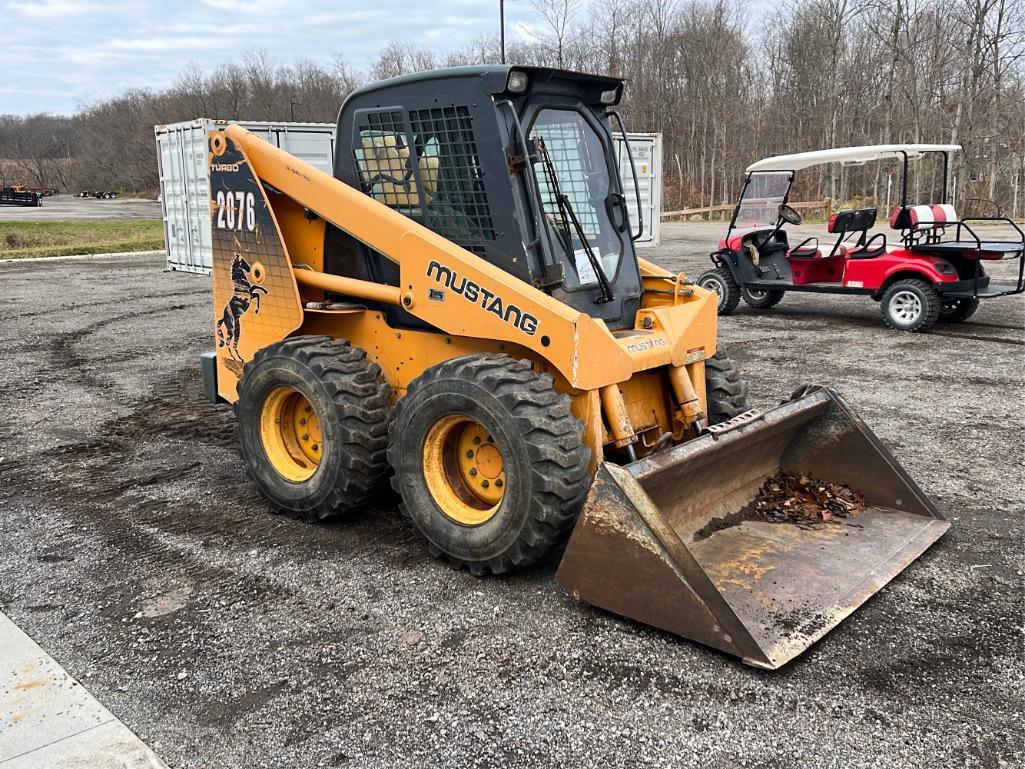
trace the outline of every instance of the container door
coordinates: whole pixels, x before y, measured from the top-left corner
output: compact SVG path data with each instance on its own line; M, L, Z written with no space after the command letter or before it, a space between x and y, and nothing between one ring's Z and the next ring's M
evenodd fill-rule
M632 225L635 233L639 216L643 222L643 234L636 242L636 246L648 246L657 245L659 241L659 227L661 172L661 136L656 134L632 134L628 134L640 190L641 208L638 212L633 178L622 135L615 135L615 146L624 187L624 192L629 208Z

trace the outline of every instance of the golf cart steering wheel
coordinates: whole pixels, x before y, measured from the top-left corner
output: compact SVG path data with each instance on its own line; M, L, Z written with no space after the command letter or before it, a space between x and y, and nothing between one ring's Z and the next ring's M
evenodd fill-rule
M802 222L802 218L798 211L786 204L780 204L778 208L778 217L784 222L793 225L800 225Z

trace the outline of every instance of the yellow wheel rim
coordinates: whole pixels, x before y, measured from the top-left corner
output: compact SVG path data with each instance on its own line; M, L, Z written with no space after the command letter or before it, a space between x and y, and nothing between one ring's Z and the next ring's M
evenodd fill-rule
M495 515L503 499L506 488L506 478L502 453L487 429L470 417L459 415L450 415L436 422L427 434L423 456L423 474L430 492L438 506L447 517L459 524L473 526L483 524Z
M260 433L265 453L275 471L288 481L299 483L308 479L316 472L323 452L323 441L318 417L308 400L299 390L286 386L273 389L263 403L260 419Z

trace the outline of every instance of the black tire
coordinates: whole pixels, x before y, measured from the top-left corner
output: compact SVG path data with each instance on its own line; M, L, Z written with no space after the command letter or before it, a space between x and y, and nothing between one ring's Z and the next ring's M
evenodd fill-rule
M781 290L772 290L752 289L745 287L741 289L741 295L744 301L751 307L757 309L767 309L773 307L783 299L785 292Z
M748 410L747 402L748 382L741 378L738 365L721 351L717 351L715 355L705 360L705 374L708 424L713 425L723 422Z
M975 298L943 298L941 302L941 307L938 322L945 323L955 323L962 322L968 319L976 312L979 306L979 300Z
M402 498L401 508L428 542L430 553L457 568L467 567L474 575L505 573L535 563L568 533L578 514L591 481L588 467L591 452L582 442L583 424L572 415L570 397L555 390L550 375L533 372L530 363L501 355L478 354L453 359L432 367L411 383L406 395L399 401L390 431L389 459L394 471L393 486ZM484 427L501 453L505 480L503 498L483 514L491 516L476 524L460 523L443 510L425 477L424 458L433 429L451 416L462 416Z
M925 280L915 279L903 279L895 282L883 292L880 308L885 324L890 328L901 331L914 332L925 332L935 324L940 315L942 300L935 288Z
M378 365L368 360L365 350L352 347L347 341L325 336L298 336L264 347L244 368L235 409L239 446L247 471L276 511L311 523L345 511L361 507L374 495L389 468L387 461L388 428L393 412L389 386L384 382ZM311 476L299 482L285 478L270 461L261 431L261 416L272 393L283 388L293 389L305 397L317 416L322 437L321 456Z
M701 274L696 282L700 287L714 291L718 294L717 314L722 316L731 314L737 307L741 298L740 288L727 266L721 266Z

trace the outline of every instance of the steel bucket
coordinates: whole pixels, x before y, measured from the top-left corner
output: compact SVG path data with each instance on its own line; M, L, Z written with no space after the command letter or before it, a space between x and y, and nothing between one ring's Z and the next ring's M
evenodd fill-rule
M576 599L725 651L761 668L778 668L811 646L926 550L950 525L869 429L833 390L812 388L766 413L748 412L687 443L621 467L606 462L599 469L558 570L557 579ZM865 508L858 516L809 527L753 519L717 529L707 524L749 508L762 484L779 470L844 485L863 493Z

